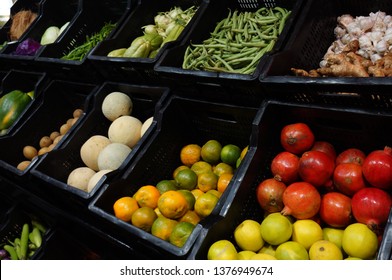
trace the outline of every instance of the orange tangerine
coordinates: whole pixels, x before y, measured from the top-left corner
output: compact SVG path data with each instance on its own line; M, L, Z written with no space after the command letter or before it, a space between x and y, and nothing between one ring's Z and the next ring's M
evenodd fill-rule
M220 176L225 173L229 173L233 174L234 172L234 170L232 166L226 163L222 162L219 163L213 167L213 171L216 175Z
M178 222L178 221L172 219L166 218L166 217L162 215L163 216L158 216L158 217L153 223L151 229L151 234L155 236L164 240L168 241L170 237L170 235L174 227Z
M161 195L158 201L158 207L160 211L165 217L173 219L177 219L184 215L189 209L188 208L188 202L185 197L184 195L177 191L171 190L169 190Z
M177 221L182 222L189 222L195 225L199 223L201 219L199 215L193 210L189 210Z
M195 188L197 189L194 189L191 191L195 198L196 199L201 195L204 193L204 192L199 189Z
M215 173L211 172L205 172L207 173L203 173L198 176L197 187L199 189L204 192L206 192L210 190L215 189L217 188L218 178L218 177Z
M122 197L116 200L113 206L114 213L116 217L126 222L127 222L131 221L133 213L139 208L137 201L134 198L126 196L127 197Z
M192 165L196 162L200 160L201 154L201 148L199 145L195 144L188 144L181 149L180 155L180 159L183 164L190 167Z
M214 140L209 140L202 146L201 151L201 159L205 161L212 164L215 164L220 161L220 155L222 147L221 143L219 141L212 139Z
M195 188L197 184L198 180L198 176L197 175L194 171L189 168L187 169L185 169L178 172L174 179L175 179L176 184L178 189L184 189L191 190Z
M219 175L217 186L217 190L222 193L225 191L233 176L233 174L229 173L223 173L220 177Z
M204 173L212 171L212 165L204 161L199 161L195 163L191 166L191 168L197 175L201 175L199 174Z
M156 212L152 208L144 206L137 209L133 214L131 220L132 225L133 225L147 232L150 232L153 223L158 216L157 216Z
M235 166L236 163L238 158L240 158L241 150L237 145L231 144L227 144L221 149L221 153L220 155L222 162L226 163L232 166Z
M184 195L184 196L188 203L188 208L189 210L193 210L196 199L192 192L188 190L182 189L177 191Z
M135 198L138 203L140 207L145 207L143 206L149 207L153 209L157 207L158 200L160 196L160 192L159 191L155 186L151 185L147 185L140 187L133 196L133 198Z
M207 217L213 210L218 202L219 198L215 195L211 193L204 193L196 199L195 205L194 208L196 213L202 218Z
M181 165L179 166L174 170L172 176L173 174L173 179L176 177L179 172L185 169L189 169L189 167L184 165Z
M157 183L156 187L160 193L161 194L169 190L175 190L177 189L176 184L174 180L162 180Z
M185 244L192 232L195 227L196 226L189 222L178 222L174 227L170 235L169 240L170 243L178 247L182 247Z

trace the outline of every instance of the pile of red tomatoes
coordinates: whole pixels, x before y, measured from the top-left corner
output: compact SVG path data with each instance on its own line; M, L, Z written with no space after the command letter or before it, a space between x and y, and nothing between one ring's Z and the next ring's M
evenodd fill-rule
M345 228L350 224L356 222L364 223L381 238L392 204L392 147L382 147L367 154L358 148L352 147L337 153L333 143L318 140L309 126L304 123L291 123L281 129L280 140L283 150L274 157L271 163L271 169L272 177L261 182L256 189L258 203L266 213L280 212L285 215L290 215L297 219L313 219L321 224L339 228Z

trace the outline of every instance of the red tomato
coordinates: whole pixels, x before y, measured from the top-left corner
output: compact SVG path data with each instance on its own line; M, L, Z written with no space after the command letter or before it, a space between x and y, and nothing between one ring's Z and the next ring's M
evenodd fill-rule
M281 131L280 140L281 144L286 151L299 155L308 150L313 146L315 138L313 133L307 124L303 123L295 123L284 126Z
M330 226L334 227L341 228L348 226L352 222L351 205L351 198L341 193L337 192L331 192L322 196L321 201L319 213L321 220Z

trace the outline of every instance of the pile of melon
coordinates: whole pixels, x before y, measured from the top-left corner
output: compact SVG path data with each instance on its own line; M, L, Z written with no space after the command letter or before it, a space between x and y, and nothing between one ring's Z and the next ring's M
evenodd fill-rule
M107 135L94 135L85 141L80 150L80 156L85 166L78 167L71 171L68 176L67 183L69 185L87 192L91 192L103 176L108 173L119 168L131 152L133 148L141 138L152 122L153 117L148 118L143 124L138 118L132 116L133 102L131 98L127 94L116 91L108 94L103 101L101 107L103 115L112 122L108 129Z

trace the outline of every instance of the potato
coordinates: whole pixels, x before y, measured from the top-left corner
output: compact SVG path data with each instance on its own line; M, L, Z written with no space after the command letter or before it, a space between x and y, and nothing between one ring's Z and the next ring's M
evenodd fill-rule
M43 136L40 140L39 144L40 148L47 147L54 142L52 140L49 136Z
M24 161L20 162L17 166L17 169L21 170L22 171L23 171L30 165L31 161Z
M82 116L83 112L84 113L82 109L79 108L79 109L74 110L73 115L74 118L78 118Z
M56 137L60 135L60 132L56 131L54 131L49 135L51 136L49 136L52 141L53 141L57 138Z
M36 148L32 146L25 146L23 149L23 154L26 159L31 160L36 156L38 155L38 152Z
M60 128L60 134L63 135L67 133L71 127L71 125L67 123L63 124Z
M88 191L87 190L88 183L91 178L96 172L90 168L86 167L79 167L75 169L68 175L67 182L67 184L76 188L80 189L84 191Z

